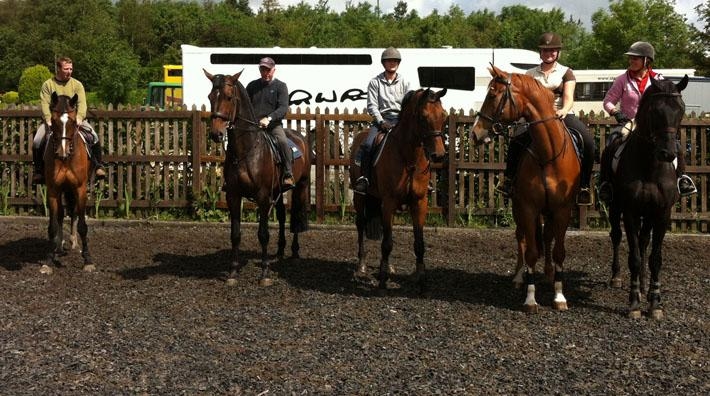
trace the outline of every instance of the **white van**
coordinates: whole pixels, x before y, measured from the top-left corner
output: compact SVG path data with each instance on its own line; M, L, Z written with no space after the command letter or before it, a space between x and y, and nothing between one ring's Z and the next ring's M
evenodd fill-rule
M209 109L208 95L211 89L210 81L205 77L202 68L213 74L234 74L243 70L240 80L245 86L252 80L259 78L258 63L261 58L268 56L276 61L276 78L286 83L289 89L291 110L296 108L325 109L354 110L363 111L366 107L367 85L372 78L383 71L380 59L383 48L213 48L182 45L183 79L183 102L186 106ZM505 71L522 73L540 63L539 54L533 51L518 49L468 48L446 48L421 49L399 48L402 58L399 72L417 88L450 88L442 101L446 109L478 110L483 102L490 77L487 68L491 62Z

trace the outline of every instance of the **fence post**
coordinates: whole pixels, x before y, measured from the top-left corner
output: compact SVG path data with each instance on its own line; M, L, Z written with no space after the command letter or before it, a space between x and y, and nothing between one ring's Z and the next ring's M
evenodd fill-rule
M202 126L201 115L201 111L197 109L193 106L192 115L192 155L191 157L193 177L192 184L192 197L193 201L199 197L202 189L201 184L202 179L201 164L201 157L203 149L203 144L205 137L205 131Z
M448 132L449 140L448 144L447 185L446 221L448 227L452 227L455 223L455 206L456 174L457 161L456 152L456 146L459 141L457 124L458 118L454 112L448 116Z
M317 112L315 117L316 149L316 210L317 223L323 223L325 219L325 210L324 206L325 192L324 184L325 176L325 154L328 131L326 130L325 123L323 119L323 115Z

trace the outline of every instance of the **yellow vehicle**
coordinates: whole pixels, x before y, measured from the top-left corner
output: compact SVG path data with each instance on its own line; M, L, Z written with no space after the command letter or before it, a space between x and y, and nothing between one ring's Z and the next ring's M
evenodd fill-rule
M161 109L178 107L183 104L182 85L182 65L163 65L163 81L159 82L150 82L148 85L148 90L145 102L146 107L158 108Z

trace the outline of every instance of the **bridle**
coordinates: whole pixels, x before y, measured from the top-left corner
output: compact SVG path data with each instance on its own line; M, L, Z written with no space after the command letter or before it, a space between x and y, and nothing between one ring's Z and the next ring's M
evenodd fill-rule
M53 152L59 153L59 158L64 160L70 158L74 151L74 141L79 127L74 120L75 127L74 132L71 136L67 136L67 125L72 120L69 116L69 111L65 108L61 109L61 111L54 108L52 112L62 113L59 119L62 124L61 135L55 135L54 131L50 131L53 137L51 140L52 142ZM65 102L63 107L67 107Z
M506 80L498 75L494 77L489 84L489 87L496 83L505 85L505 90L501 99L493 115L489 115L478 111L475 116L485 119L491 123L491 134L495 136L505 135L506 136L510 134L510 131L514 131L521 127L527 128L533 125L556 119L560 119L557 116L549 117L539 120L522 122L517 121L505 122L501 120L506 107L509 102L513 112L518 112L517 108L518 106L512 93L512 82L511 78L512 74L509 74Z
M222 89L229 87L232 91L232 95L229 95L227 99L231 105L231 108L229 114L214 110L218 106L212 105L213 109L210 116L211 119L221 119L227 123L226 130L250 130L253 128L238 128L236 125L239 120L253 126L258 126L258 123L252 120L240 116L238 112L240 103L234 83L227 81L225 75L221 74L216 74L214 78L212 91L217 93L214 102L219 103Z

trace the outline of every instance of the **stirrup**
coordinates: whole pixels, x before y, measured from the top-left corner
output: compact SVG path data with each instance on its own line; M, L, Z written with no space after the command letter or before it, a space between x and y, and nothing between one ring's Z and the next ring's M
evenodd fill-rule
M583 206L587 206L592 205L592 199L590 189L587 187L582 187L584 188L580 188L580 190L578 194L577 195L577 205Z
M598 190L598 194L599 200L606 203L607 204L613 201L613 188L610 182L606 181L603 181L599 186Z
M497 184L495 188L495 191L507 198L509 198L512 194L511 195L512 186L512 182L509 178L505 178L505 179Z
M682 174L677 180L677 187L679 192L681 196L686 196L691 195L697 193L697 188L693 180L688 175ZM682 183L683 180L686 183Z
M295 182L292 176L286 176L282 181L281 190L283 191L287 191L291 189L295 188Z
M360 176L355 182L354 186L353 187L353 191L358 194L364 195L367 193L367 189L369 185L369 180L364 176Z

